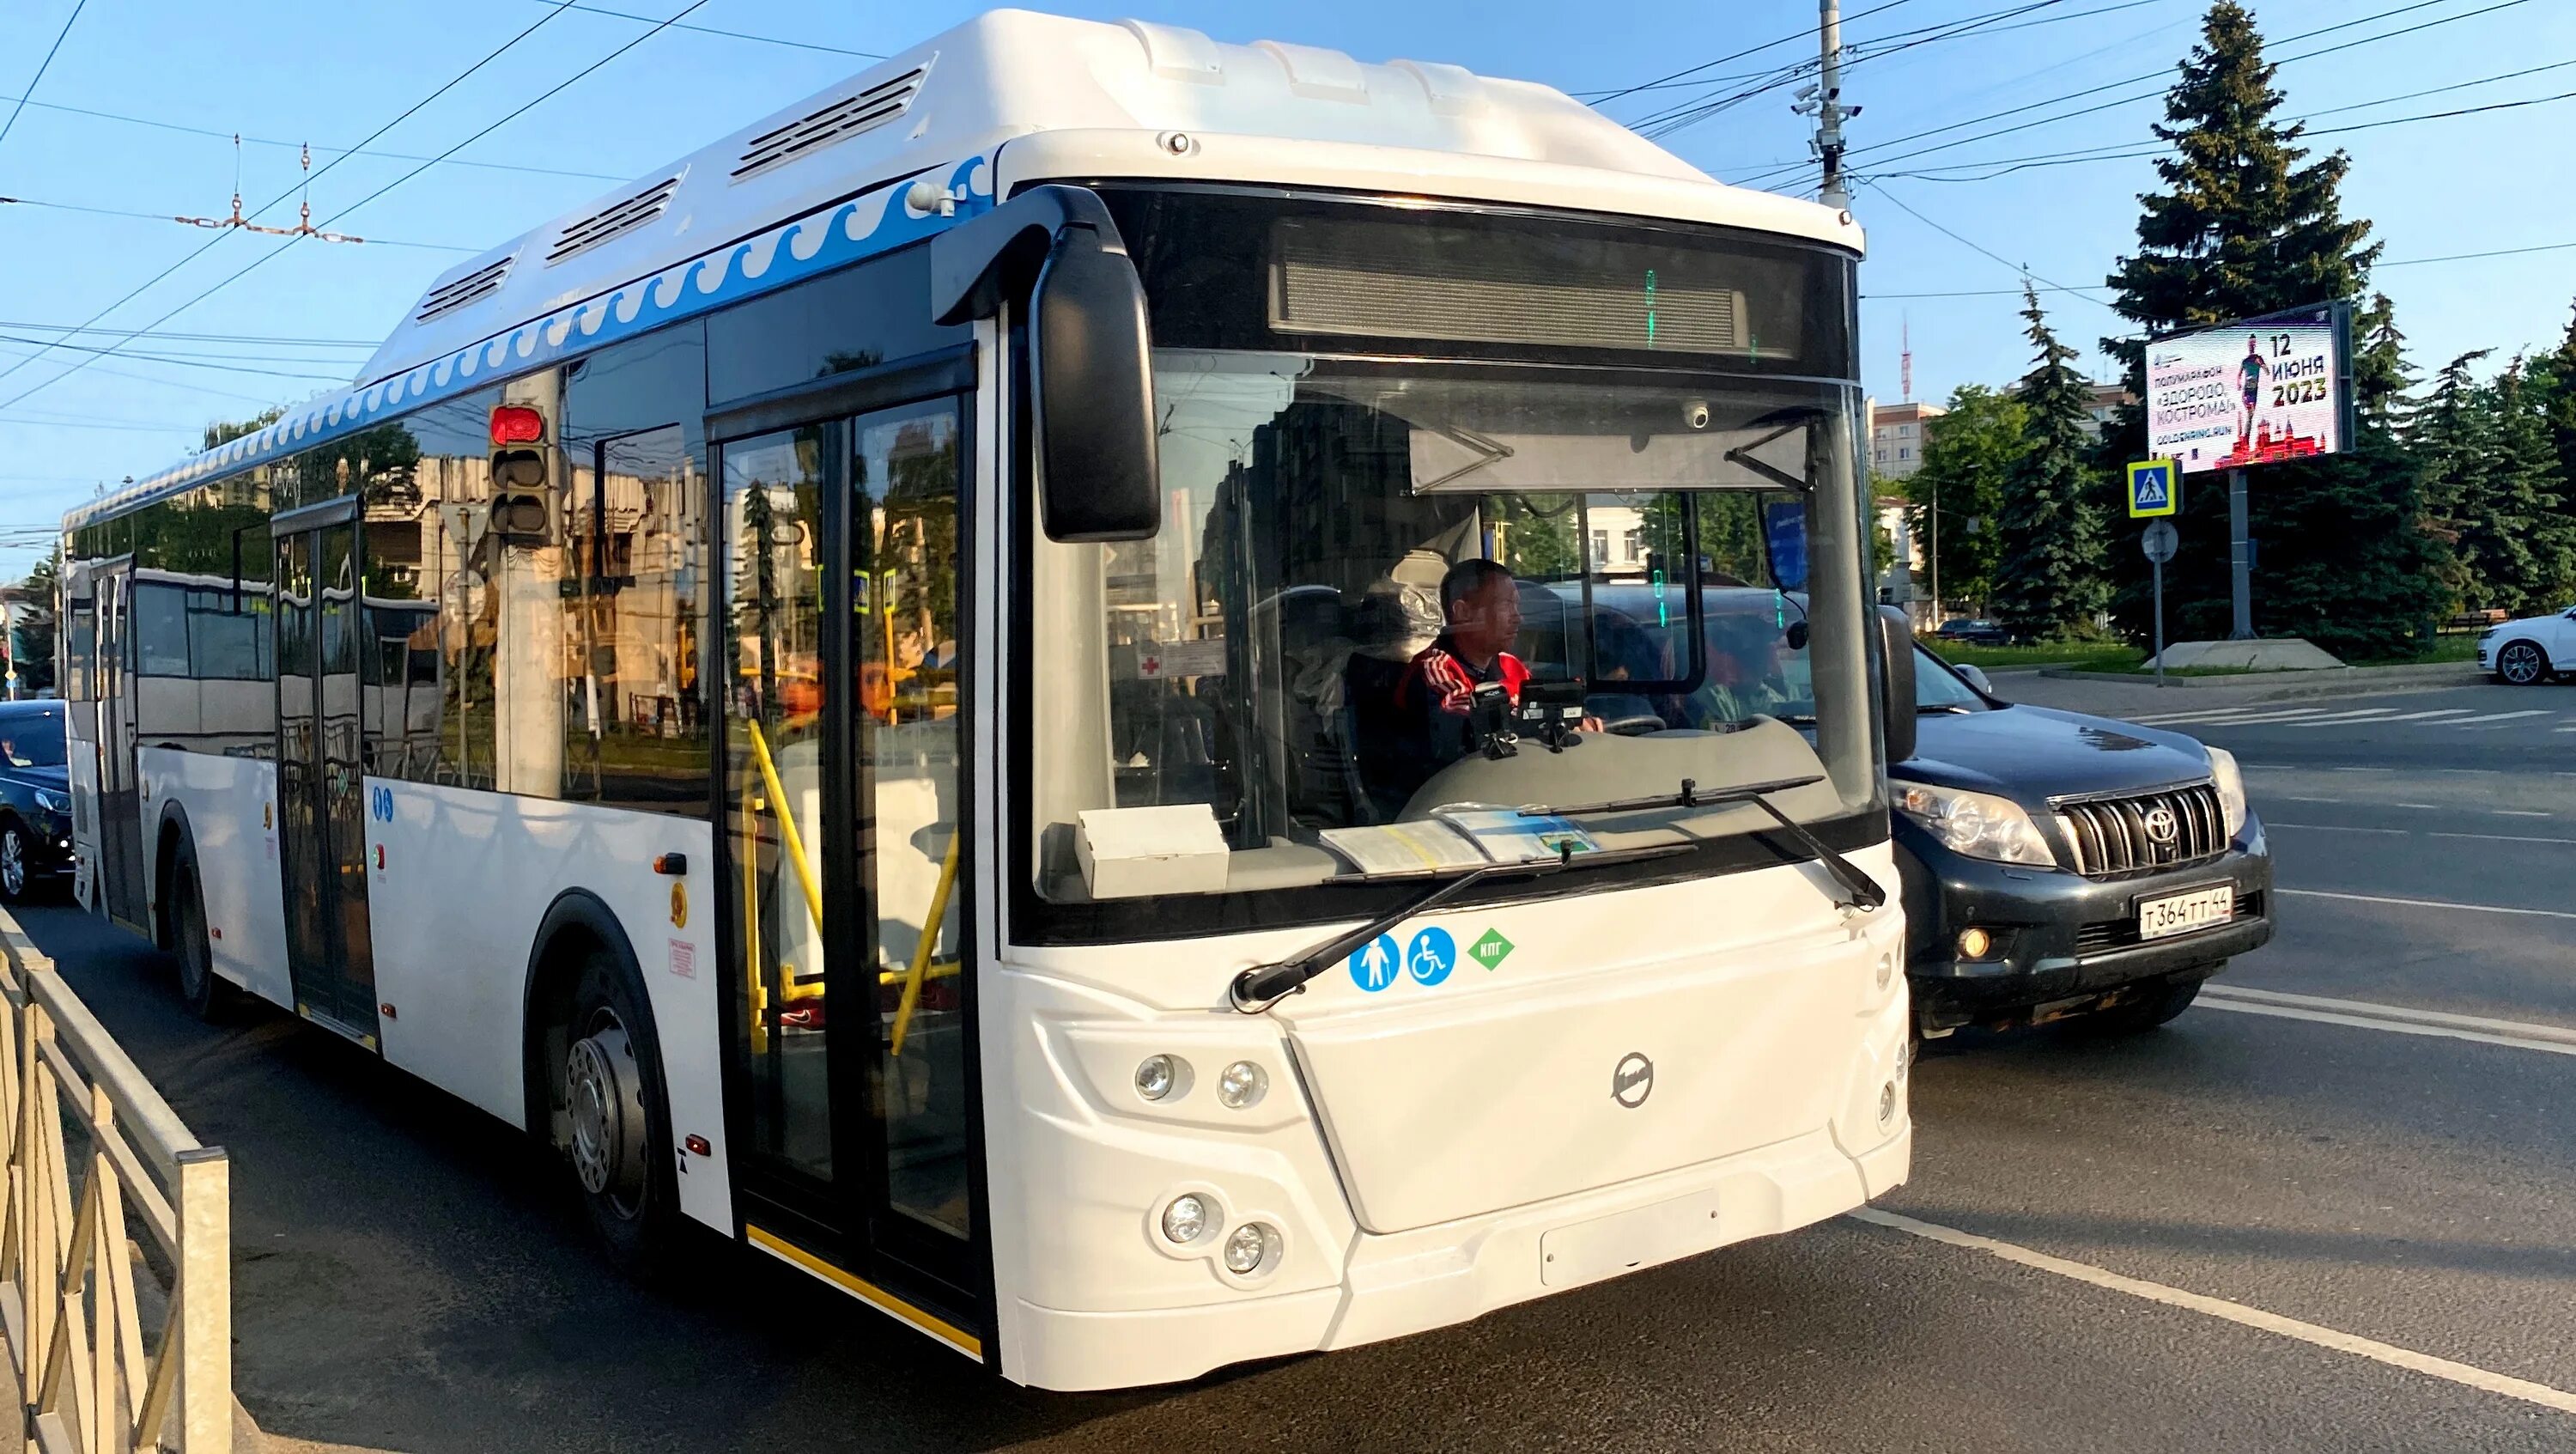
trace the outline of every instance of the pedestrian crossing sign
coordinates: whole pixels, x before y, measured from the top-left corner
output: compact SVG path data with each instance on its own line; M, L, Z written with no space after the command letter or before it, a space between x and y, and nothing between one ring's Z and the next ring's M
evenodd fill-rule
M2130 463L2127 467L2128 489L2128 515L2133 518L2168 516L2177 514L2180 472L2176 461L2169 459L2155 459Z

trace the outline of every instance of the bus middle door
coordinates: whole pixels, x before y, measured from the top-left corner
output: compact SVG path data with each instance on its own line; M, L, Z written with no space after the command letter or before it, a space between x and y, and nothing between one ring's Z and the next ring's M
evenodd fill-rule
M357 545L360 516L353 498L280 515L275 523L278 832L289 962L298 1014L377 1049L377 1017L365 861L366 794L360 750L360 643L364 636Z

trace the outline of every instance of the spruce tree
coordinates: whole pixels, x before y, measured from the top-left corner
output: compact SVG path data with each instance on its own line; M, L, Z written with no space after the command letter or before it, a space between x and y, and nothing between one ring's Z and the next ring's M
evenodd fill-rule
M2493 493L2490 507L2500 537L2494 555L2500 565L2484 582L2490 601L2517 615L2543 613L2562 603L2576 586L2576 518L2562 512L2567 489L2551 435L2546 385L2536 381L2527 360L2516 357L2484 393L2494 422L2495 456L2487 476Z
M2532 359L2530 377L2557 464L2560 495L2558 513L2567 520L2576 523L2576 317L2572 317L2566 333L2556 348ZM2553 605L2576 604L2576 586L2569 587Z
M2406 449L2420 471L2423 502L2432 527L2445 547L2440 575L2446 610L2485 607L2479 546L2469 539L2472 520L2482 514L2491 491L2485 477L2497 454L2493 423L2470 369L2492 351L2480 349L2455 358L2441 370L2406 434Z
M2095 616L2109 601L2102 512L2108 493L2091 459L2089 383L2070 366L2077 352L2054 336L2034 291L2026 284L2026 317L2037 362L2016 390L2025 413L2021 452L2006 471L1998 523L2000 558L1992 593L1992 606L2010 630L2029 638L2060 638L2091 633Z
M2367 221L2342 217L2339 193L2350 159L2341 151L2310 161L2300 125L2274 119L2284 99L2249 13L2235 0L2217 0L2206 16L2201 40L2183 62L2156 133L2175 153L2156 162L2163 190L2142 196L2137 249L2109 275L2117 310L2141 331L2102 344L2125 365L2128 388L2143 401L2145 337L2359 295L2379 250ZM2413 471L2391 436L2403 391L2402 339L2383 300L2373 299L2357 350L2363 422L2351 454L2335 459L2262 466L2249 474L2250 529L2261 550L2253 585L2256 628L2265 635L2303 634L2336 652L2365 656L2394 654L2423 629L2438 603L2435 541L2424 532ZM2180 552L2166 574L2170 639L2225 636L2232 618L2225 479L2195 474L2183 492ZM2144 630L2148 568L2138 550L2111 550L2124 625ZM2144 402L2126 408L2104 436L2101 457L2106 466L2147 456Z

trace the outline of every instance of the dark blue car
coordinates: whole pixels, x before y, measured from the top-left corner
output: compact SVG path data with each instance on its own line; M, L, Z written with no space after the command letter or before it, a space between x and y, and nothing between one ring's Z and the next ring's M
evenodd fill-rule
M64 707L59 701L0 702L0 900L19 903L40 887L51 887L69 874L73 861Z

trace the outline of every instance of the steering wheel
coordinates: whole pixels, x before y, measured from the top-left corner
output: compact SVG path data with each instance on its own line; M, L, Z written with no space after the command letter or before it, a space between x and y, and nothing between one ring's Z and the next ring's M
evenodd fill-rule
M1601 730L1611 735L1644 735L1665 730L1667 725L1661 716L1649 713L1624 716L1605 720Z

